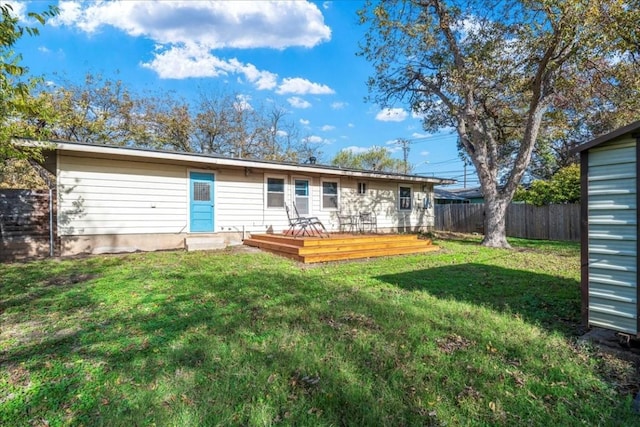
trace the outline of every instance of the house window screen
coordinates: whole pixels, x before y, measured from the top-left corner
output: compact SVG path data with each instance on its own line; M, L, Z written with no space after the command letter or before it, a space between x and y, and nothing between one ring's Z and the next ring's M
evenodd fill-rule
M210 188L210 184L203 182L195 182L193 189L193 200L198 201L210 201L210 194L211 196Z
M322 198L323 208L328 209L338 209L338 183L326 181L322 185Z
M412 206L412 204L411 187L399 187L399 209L402 210L411 210Z
M361 195L365 195L366 193L366 183L362 182L359 182L358 185L358 194Z
M284 179L276 178L267 178L267 208L280 208L284 207Z
M295 201L297 209L300 214L310 214L309 205L309 180L296 179L294 183L295 185Z

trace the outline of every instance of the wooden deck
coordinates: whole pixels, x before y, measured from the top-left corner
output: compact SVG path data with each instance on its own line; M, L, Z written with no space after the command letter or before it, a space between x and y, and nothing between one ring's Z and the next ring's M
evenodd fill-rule
M440 249L427 239L419 239L417 235L409 234L337 234L333 233L326 237L294 237L281 234L254 234L249 238L244 240L244 244L258 248L305 263L312 263L396 255L422 253Z

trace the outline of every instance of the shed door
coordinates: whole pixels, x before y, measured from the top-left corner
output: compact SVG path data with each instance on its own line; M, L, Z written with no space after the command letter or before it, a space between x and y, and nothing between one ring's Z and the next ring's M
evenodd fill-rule
M637 256L638 224L637 220L636 155L635 141L607 144L589 151L588 162L588 230L589 272L588 294L589 324L595 326L635 335L637 334Z
M190 172L190 232L214 232L214 219L213 215L214 199L214 178L213 174L196 172Z

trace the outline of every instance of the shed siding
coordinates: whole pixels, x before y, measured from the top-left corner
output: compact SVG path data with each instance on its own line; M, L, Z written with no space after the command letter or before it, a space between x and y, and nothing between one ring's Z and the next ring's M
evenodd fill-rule
M590 150L588 160L588 239L589 273L588 287L589 303L589 324L631 334L637 334L637 223L636 152L635 141L629 137L616 142L608 143Z
M177 233L187 231L187 213L185 206L187 191L186 168L178 166L129 161L103 159L60 155L58 159L58 196L59 200L58 227L60 236L118 234Z

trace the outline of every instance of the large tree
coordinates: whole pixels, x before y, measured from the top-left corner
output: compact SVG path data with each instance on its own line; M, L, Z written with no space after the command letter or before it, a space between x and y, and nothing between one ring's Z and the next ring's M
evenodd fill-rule
M414 111L424 116L424 128L431 131L446 127L455 128L461 145L476 169L486 203L484 246L508 247L505 231L505 213L517 187L528 169L534 150L559 127L564 119L577 111L577 116L638 109L638 66L633 60L634 41L626 40L634 23L628 3L611 0L508 0L500 2L477 0L390 0L374 5L370 1L360 12L361 23L368 25L368 32L359 52L375 66L375 74L369 82L375 101L388 106L398 102L408 102ZM571 102L579 96L578 111Z
M57 13L56 7L50 7L40 13L30 12L27 17L36 21L36 25L23 25L10 4L6 3L0 3L0 147L0 160L34 157L39 153L37 148L18 147L11 142L14 136L31 137L40 137L42 131L38 121L28 123L29 125L18 124L23 117L37 115L46 116L47 112L46 108L30 96L30 92L38 83L39 79L27 77L27 68L21 64L22 56L14 51L14 47L18 40L26 34L33 36L39 35L39 26L44 25L46 21Z

